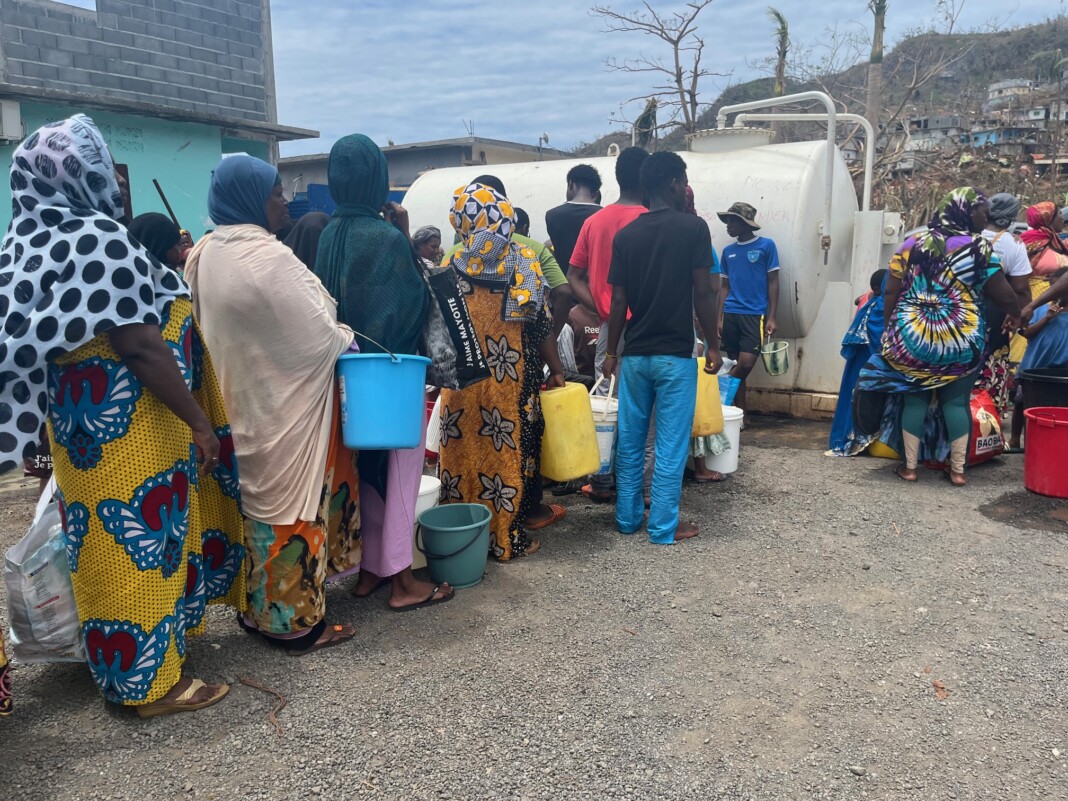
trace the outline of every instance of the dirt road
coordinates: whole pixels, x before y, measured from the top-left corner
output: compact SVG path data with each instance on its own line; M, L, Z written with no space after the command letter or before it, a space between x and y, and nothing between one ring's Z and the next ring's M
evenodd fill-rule
M744 434L741 471L723 486L686 486L683 516L702 522L701 538L668 548L615 534L610 509L571 498L568 518L546 534L540 554L512 565L491 565L484 583L441 607L398 616L385 609L385 596L358 602L341 586L330 590L329 615L360 628L356 643L302 659L282 657L241 633L225 610L213 610L208 635L191 645L189 670L208 679L248 677L285 695L281 738L267 720L274 698L239 684L224 703L204 712L146 722L104 706L83 666L19 666L15 672L17 715L0 724L5 798L61 801L195 799L818 799L1068 799L1068 509L1022 490L1022 457L1008 456L971 472L969 486L959 491L933 472L906 486L883 460L824 458L825 428L765 420ZM0 493L0 548L21 536L31 511L32 491Z

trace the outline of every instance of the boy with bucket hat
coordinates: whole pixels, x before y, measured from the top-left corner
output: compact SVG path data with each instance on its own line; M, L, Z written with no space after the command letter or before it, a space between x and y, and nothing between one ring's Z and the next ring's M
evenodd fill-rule
M779 293L779 261L775 244L771 239L755 234L761 228L756 222L756 209L748 203L734 202L728 210L717 215L726 225L727 231L736 241L724 248L721 261L722 276L721 307L719 318L721 343L728 356L737 362L729 374L741 381L734 405L745 410L745 380L757 362L765 337L770 340L777 328L776 318Z

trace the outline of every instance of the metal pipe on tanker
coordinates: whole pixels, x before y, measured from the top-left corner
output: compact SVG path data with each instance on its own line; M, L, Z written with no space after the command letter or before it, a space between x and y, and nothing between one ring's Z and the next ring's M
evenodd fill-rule
M837 124L858 124L865 129L866 137L862 211L869 211L871 202L875 147L875 136L874 129L869 120L861 115L849 113L837 114ZM741 127L750 122L787 122L828 121L828 115L821 113L778 113L772 112L755 114L744 112L735 116L734 127Z
M808 91L794 94L725 106L720 109L717 115L717 129L725 129L728 114L744 111L748 111L810 100L820 101L827 109L828 131L828 153L825 195L825 218L821 225L821 245L824 255L824 263L827 263L831 242L829 233L831 223L834 169L834 160L831 155L836 147L836 125L837 111L832 98L824 92Z

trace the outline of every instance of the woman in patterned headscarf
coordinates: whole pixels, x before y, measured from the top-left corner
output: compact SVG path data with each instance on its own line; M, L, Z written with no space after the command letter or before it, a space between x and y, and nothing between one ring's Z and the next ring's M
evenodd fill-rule
M1064 227L1064 220L1057 206L1051 202L1044 202L1029 207L1026 216L1029 227L1021 236L1036 276L1045 277L1059 269L1068 265L1068 244L1058 236Z
M0 473L34 453L46 413L75 596L89 668L107 701L134 706L142 718L202 708L219 701L229 689L226 684L209 685L182 675L187 636L203 631L205 606L216 601L244 607L243 550L236 466L215 372L192 314L188 288L117 223L124 210L111 156L92 119L80 114L34 131L15 151L11 172L14 215L0 253L0 316L6 321L0 339Z
M480 502L492 510L491 550L500 562L534 553L540 546L522 528L529 517L545 510L534 509L540 468L540 449L544 425L540 407L539 388L543 382L542 360L549 368L548 388L562 387L564 382L545 297L547 289L535 251L511 241L517 217L508 200L489 186L473 184L455 191L450 219L461 239L462 248L453 255L448 265L455 271L493 374L491 378L461 391L442 390L440 457L442 502Z
M928 456L942 462L948 449L950 464L946 472L954 485L965 484L964 471L970 427L969 395L984 354L985 323L981 308L985 293L1009 317L1019 317L1019 304L987 241L980 235L987 221L987 198L974 188L964 186L945 195L923 234L907 239L890 262L885 291L885 330L881 353L873 356L861 372L858 385L860 417L882 419L881 439L897 451L905 450L905 463L896 470L901 479L915 482L922 441L927 440ZM887 403L885 414L865 409L872 397L886 399L887 394L899 403ZM928 415L933 393L937 398L941 421ZM870 419L857 419L859 429L874 433ZM939 434L944 425L947 447Z

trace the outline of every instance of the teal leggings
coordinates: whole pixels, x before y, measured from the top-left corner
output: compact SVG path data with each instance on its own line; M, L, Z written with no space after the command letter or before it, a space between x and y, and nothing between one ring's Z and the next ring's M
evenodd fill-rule
M970 433L971 427L971 416L968 403L975 380L974 374L956 380L934 391L945 422L948 438L951 442ZM901 421L903 430L919 438L923 436L924 424L931 397L932 391L904 394Z

